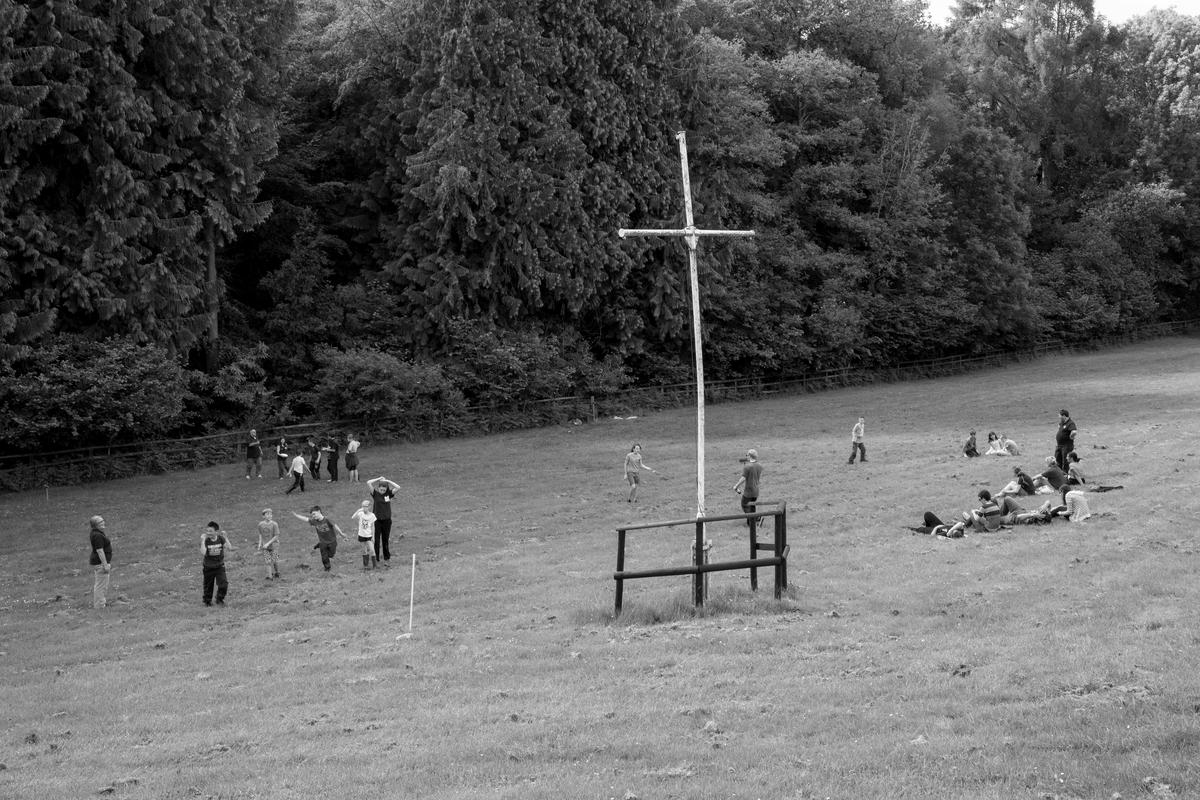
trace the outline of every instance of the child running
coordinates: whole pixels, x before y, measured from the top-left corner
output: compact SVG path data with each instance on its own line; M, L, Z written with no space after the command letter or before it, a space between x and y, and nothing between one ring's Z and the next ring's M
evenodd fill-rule
M372 510L373 500L367 499L362 501L361 507L353 513L352 518L357 521L357 538L361 548L364 571L377 567L377 559L374 548L374 529L376 517Z
M276 550L279 539L279 526L273 519L273 512L269 508L262 511L262 520L258 524L258 542L257 549L262 552L267 572L266 579L280 578Z
M313 506L308 516L293 512L293 516L312 525L316 531L318 538L318 544L313 548L320 551L322 563L325 571L331 571L331 559L336 554L337 537L348 538L337 525L323 515L320 506Z

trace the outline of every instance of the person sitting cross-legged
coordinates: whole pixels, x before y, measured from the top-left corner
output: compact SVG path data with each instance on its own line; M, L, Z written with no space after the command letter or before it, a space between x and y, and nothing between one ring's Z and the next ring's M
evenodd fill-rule
M968 438L964 444L962 450L963 457L973 458L980 455L977 449L976 438L976 434L975 430L971 430Z

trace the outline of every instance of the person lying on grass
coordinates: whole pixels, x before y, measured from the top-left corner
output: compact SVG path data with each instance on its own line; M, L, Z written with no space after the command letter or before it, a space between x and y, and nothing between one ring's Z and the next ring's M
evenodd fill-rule
M1067 474L1067 484L1064 489L1075 487L1081 490L1096 493L1100 493L1123 489L1123 485L1104 485L1088 484L1084 475L1078 465L1080 460L1078 455L1073 451L1067 455L1069 467Z
M923 520L924 526L907 528L914 532L946 538L962 538L965 530L965 523L960 522L952 525L944 523L937 515L930 511L925 511Z
M1011 497L1004 497L1000 502L1000 519L1001 525L1008 526L1027 524L1038 524L1050 522L1051 518L1050 514L1041 510L1031 511L1025 509Z

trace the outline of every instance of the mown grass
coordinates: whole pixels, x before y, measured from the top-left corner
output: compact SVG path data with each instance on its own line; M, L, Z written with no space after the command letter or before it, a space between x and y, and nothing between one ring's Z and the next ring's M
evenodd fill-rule
M625 615L612 621L616 526L691 516L692 414L686 409L639 419L363 451L363 477L385 473L406 487L397 509L398 546L391 570L363 575L347 542L328 576L311 555L311 534L287 513L318 502L345 528L365 485L323 484L301 498L284 498L279 481L245 481L238 466L0 498L1 797L272 798L342 797L1033 798L1190 797L1200 795L1200 699L1195 476L1200 342L1185 337L1089 355L1057 357L973 375L709 408L709 507L715 513L736 510L737 456L754 445L765 462L764 495L789 502L790 592L779 605L770 600L770 570L760 571L760 593L750 596L746 573L714 573L705 613L691 613L688 577L628 582ZM1127 488L1092 499L1097 518L946 542L908 534L926 508L944 516L970 505L979 486L1000 487L1014 462L1033 468L1048 450L1061 406L1075 412L1088 476ZM209 518L234 533L229 608L202 608L196 539ZM103 512L117 540L114 594L126 599L99 613L87 608L86 518ZM631 543L629 568L687 563L691 532L641 532ZM270 505L284 528L283 582L266 582L252 546L259 509ZM956 457L967 428L1008 432L1030 455L1014 459ZM624 502L622 455L636 439L667 480L648 480L635 507ZM744 526L722 522L711 531L714 560L745 558ZM858 415L867 417L869 464L846 467L849 427ZM414 635L406 640L410 554L418 555Z

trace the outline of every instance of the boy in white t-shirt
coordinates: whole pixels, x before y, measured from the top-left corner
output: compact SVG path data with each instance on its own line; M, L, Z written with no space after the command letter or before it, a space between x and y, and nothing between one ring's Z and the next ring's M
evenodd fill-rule
M377 561L374 551L374 528L376 517L372 510L372 500L368 499L362 502L361 506L351 517L358 522L357 533L358 541L362 549L363 569L367 570L377 567Z

